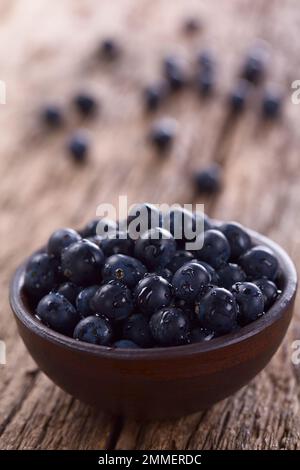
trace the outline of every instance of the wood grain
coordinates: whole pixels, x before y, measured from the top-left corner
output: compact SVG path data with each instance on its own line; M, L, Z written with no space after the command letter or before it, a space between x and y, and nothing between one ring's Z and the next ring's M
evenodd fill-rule
M300 206L299 123L299 107L290 102L290 83L299 77L299 31L300 13L297 0L242 0L201 2L190 0L183 2L135 0L77 0L26 2L2 0L0 11L0 35L1 79L7 82L7 105L0 108L1 137L0 142L0 211L0 280L3 294L0 300L0 335L7 345L7 366L0 366L0 449L299 449L300 427L299 409L300 391L300 369L291 363L291 343L300 336L299 300L296 305L294 320L284 343L270 364L253 382L238 393L207 411L172 422L143 424L104 416L84 406L58 389L36 368L17 335L7 300L8 282L13 271L21 260L45 241L50 231L60 226L78 226L94 216L97 205L102 202L116 202L119 194L128 194L130 203L143 200L172 203L204 202L209 214L224 219L235 219L269 236L284 246L296 262L300 262L299 227L297 218ZM170 102L158 115L170 115L178 118L180 130L176 145L168 159L159 161L146 143L146 135L152 119L143 114L140 97L141 86L158 76L161 56L177 51L191 63L199 49L207 46L214 48L219 60L218 91L212 101L204 103L190 90ZM244 52L257 36L268 40L273 47L270 77L284 86L287 94L284 116L281 122L273 126L264 125L257 114L259 96L253 97L249 111L238 121L229 123L225 102L228 89L235 78ZM69 109L65 130L49 136L40 128L37 116L39 108L45 100L57 100L70 109L70 98L76 90L86 86L91 88L102 102L101 118L87 124L93 139L93 149L88 166L76 168L64 152L66 137L81 123ZM210 161L220 161L224 168L224 188L217 198L198 198L192 191L188 173ZM98 41L107 34L117 35L125 53L119 64L104 65L95 60L94 53ZM181 21L189 13L200 15L204 23L203 32L190 40L181 33Z

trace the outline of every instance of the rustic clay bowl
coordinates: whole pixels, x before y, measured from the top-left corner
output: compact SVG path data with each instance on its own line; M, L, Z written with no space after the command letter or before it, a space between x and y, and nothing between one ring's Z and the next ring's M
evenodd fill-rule
M279 261L283 275L281 281L282 294L268 312L261 318L237 332L207 342L177 347L129 350L115 349L83 343L64 336L46 327L35 318L22 291L25 267L25 263L18 268L12 280L10 294L10 300L20 334L28 350L42 371L62 389L81 400L107 412L142 418L167 418L179 416L205 409L237 391L265 367L278 348L283 339L291 319L297 284L297 277L294 265L287 254L275 243L253 231L249 231L254 243L265 245L272 249Z

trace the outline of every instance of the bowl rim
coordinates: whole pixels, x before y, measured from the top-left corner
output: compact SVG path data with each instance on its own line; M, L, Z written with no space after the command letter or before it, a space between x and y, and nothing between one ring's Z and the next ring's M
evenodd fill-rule
M206 341L179 346L132 349L122 349L85 343L66 336L51 329L42 323L29 311L22 298L22 290L26 264L33 255L44 250L39 249L17 268L11 280L9 296L11 309L19 321L29 330L43 339L65 348L78 352L114 359L135 361L140 360L165 359L212 352L240 343L258 334L282 318L284 313L296 295L297 285L297 274L295 266L291 259L284 249L271 239L252 230L245 228L256 246L262 245L272 250L276 256L284 276L284 287L279 297L265 315L248 325L234 332Z

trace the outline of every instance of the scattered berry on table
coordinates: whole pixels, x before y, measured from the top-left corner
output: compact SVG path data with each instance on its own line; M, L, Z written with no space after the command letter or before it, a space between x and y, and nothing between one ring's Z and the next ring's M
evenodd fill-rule
M198 55L197 60L197 67L200 72L202 71L209 70L214 70L215 68L215 59L214 55L211 50L207 49L201 51Z
M229 104L230 108L233 113L239 113L243 111L245 109L249 95L250 89L249 82L246 80L242 79L241 78L232 90L229 95Z
M254 84L257 85L262 82L265 75L269 57L267 46L264 42L260 42L260 43L251 48L246 57L244 63L242 67L241 76L245 79Z
M150 271L155 269L158 267L165 267L171 260L175 254L176 250L176 242L171 233L164 229L160 228L154 228L144 233L135 243L134 255L137 258L150 269Z
M274 280L278 271L278 262L276 258L273 254L269 249L262 246L255 246L249 250L240 258L239 262L241 266L247 275L250 279L254 280L262 278L266 278L270 280Z
M147 86L144 90L143 96L144 98L145 109L148 111L155 111L158 109L165 99L167 95L167 90L166 85L164 82L160 82L152 85Z
M132 295L128 287L121 283L116 281L109 281L108 283L104 284L100 287L96 293L93 298L92 303L94 310L106 316L112 320L118 321L126 319L133 311L134 308Z
M189 343L190 339L190 326L188 318L180 308L168 307L154 313L150 320L150 329L155 342L160 346L175 346Z
M62 109L57 105L48 105L42 109L41 113L41 117L43 121L49 128L56 129L61 127L63 123L64 122Z
M251 248L251 239L249 235L241 225L235 222L230 222L224 223L218 229L224 234L228 241L230 246L231 254L231 259L236 260L244 253Z
M86 317L90 316L95 313L96 313L93 307L93 299L95 295L99 288L99 285L93 285L81 290L78 294L77 298L76 299L76 307L81 317Z
M184 20L183 27L183 31L188 34L193 34L201 30L202 28L202 23L200 19L196 17L188 17Z
M72 244L80 240L81 238L79 234L75 230L68 228L63 228L57 230L53 232L48 241L47 250L48 254L57 258L60 259L63 250Z
M139 349L139 346L133 342L129 340L118 340L120 341L116 341L113 346L118 349Z
M178 125L177 121L171 118L162 118L155 122L151 130L150 135L150 139L153 144L159 152L164 152L170 148L176 136L177 132Z
M176 57L171 57L171 56L164 59L163 64L163 69L164 75L169 84L171 90L176 91L181 90L185 86L187 82L187 78L185 72L182 62Z
M199 263L192 261L185 264L180 268L176 272L172 280L172 284L175 290L176 297L187 302L193 302L200 293L204 291L204 288L208 285L211 280L210 276L207 270Z
M223 288L214 287L202 299L198 307L198 316L202 326L211 331L217 336L232 332L237 326L237 318L238 310L235 298L231 292Z
M278 296L280 292L277 287L275 283L267 279L263 278L255 281L254 282L254 283L260 290L263 296L264 302L264 310L267 311L273 304Z
M170 305L173 299L173 288L171 284L165 279L155 274L150 274L141 280L136 287L134 292L135 302L138 310L147 315L151 315L157 310Z
M70 154L76 162L81 163L85 161L88 155L90 147L90 141L88 136L85 132L77 131L76 133L71 136L67 145L68 150Z
M274 87L273 89L269 88L271 89L266 89L264 92L262 103L262 114L265 119L276 119L280 115L282 108L282 103L283 101L281 92L277 90Z
M83 239L69 246L63 251L61 260L62 270L65 277L72 282L78 285L84 286L98 283L101 279L101 270L104 263L104 255L101 249L96 245L87 240Z
M36 301L40 299L51 291L54 286L58 283L59 279L59 264L56 259L52 258L48 254L44 253L40 253L34 255L29 261L27 265L25 274L24 283L24 287L27 293L31 298L32 300Z
M36 311L38 318L45 324L57 332L65 334L71 336L76 325L80 319L79 315L74 306L62 295L58 293L50 293L42 298L38 304Z
M139 346L143 348L147 348L153 346L154 341L153 340L148 321L143 314L134 314L125 321L123 328L123 337L124 339L132 341Z
M81 320L77 325L74 331L73 337L78 340L88 343L106 346L110 345L113 337L113 329L111 323L108 319L103 316L90 316Z
M247 282L238 282L232 287L232 291L234 295L238 305L238 321L241 326L246 325L260 317L264 312L264 301L262 293L258 287L258 286L253 283Z
M77 297L80 291L80 287L71 282L66 282L60 286L57 291L57 292L65 297L71 304L75 306L76 300Z
M219 284L223 287L229 290L230 290L233 285L238 282L242 282L246 281L246 275L242 268L239 265L231 263L226 263L218 269L217 274L219 278Z
M89 92L79 92L74 98L74 105L79 113L84 117L88 117L94 115L98 109L98 105L97 101L93 95L88 93Z
M199 92L202 97L206 97L211 96L213 92L215 87L215 73L213 68L211 69L208 68L201 71L197 74L196 85Z
M221 187L222 172L222 168L218 164L214 164L206 168L195 173L194 178L195 184L198 192L201 193L213 194L219 191Z
M125 255L121 254L117 254L112 256L107 259L102 270L102 277L104 282L115 280L121 282L125 284L130 288L135 287L138 282L144 277L147 271L145 266L138 260L132 257Z
M226 237L219 230L211 229L204 232L201 236L200 242L202 242L202 248L197 251L197 257L200 261L204 261L211 265L212 267L216 269L220 268L223 264L229 260L230 254L230 246Z
M102 57L107 60L111 60L109 61L115 60L120 57L121 53L121 48L119 44L116 39L112 38L106 38L101 42L99 52L101 57Z

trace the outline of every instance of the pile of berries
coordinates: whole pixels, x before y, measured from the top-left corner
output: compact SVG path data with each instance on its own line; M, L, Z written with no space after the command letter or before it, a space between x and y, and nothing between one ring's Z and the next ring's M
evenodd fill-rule
M167 214L160 213L156 207L150 204L137 205L126 221L117 223L107 219L93 220L80 232L68 228L56 230L51 236L45 250L32 256L27 264L24 281L24 289L38 319L53 330L84 342L119 348L145 348L174 346L207 340L232 332L254 321L267 312L279 294L278 283L280 272L277 259L266 246L254 246L248 233L240 224L232 222L216 226L203 213L192 213L182 208L173 209ZM187 240L176 236L179 224L195 226L200 219L203 227L194 237L196 249L189 251L185 250ZM130 227L137 219L139 208L146 209L148 227L154 227L136 237L130 236ZM123 232L125 224L129 232ZM155 219L157 224L148 224ZM165 223L168 219L168 231Z

